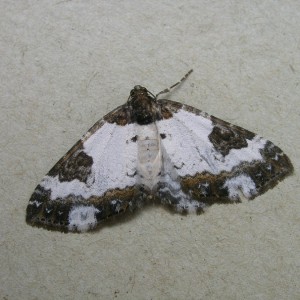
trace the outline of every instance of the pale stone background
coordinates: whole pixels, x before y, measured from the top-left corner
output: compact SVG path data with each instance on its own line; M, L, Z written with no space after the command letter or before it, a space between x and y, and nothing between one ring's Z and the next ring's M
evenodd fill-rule
M0 5L0 78L1 159L0 274L0 299L269 299L300 299L299 183L300 71L300 0L273 1L207 1L203 0L185 1L101 1L97 0L83 1L2 1ZM125 103L132 86L142 84L155 93L171 85L183 76L191 68L195 69L188 81L167 97L189 104L260 134L274 142L288 154L295 166L295 173L272 190L250 202L229 206L212 206L205 215L183 217L153 206L145 210L129 221L106 227L93 234L65 234L29 227L25 222L25 211L29 197L41 178L93 123L116 106Z

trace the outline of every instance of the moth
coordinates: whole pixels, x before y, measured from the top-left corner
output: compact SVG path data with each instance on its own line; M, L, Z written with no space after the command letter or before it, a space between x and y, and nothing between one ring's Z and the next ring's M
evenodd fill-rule
M155 95L139 84L133 88L126 103L113 110L93 125L88 131L53 167L34 190L27 207L26 220L28 224L53 230L83 232L94 229L105 220L132 211L148 202L157 202L179 213L201 213L209 206L215 203L233 203L240 202L242 197L252 199L264 193L293 172L293 167L288 157L273 143L247 130L224 121L188 105L173 101L159 98L186 79L192 69L179 82Z

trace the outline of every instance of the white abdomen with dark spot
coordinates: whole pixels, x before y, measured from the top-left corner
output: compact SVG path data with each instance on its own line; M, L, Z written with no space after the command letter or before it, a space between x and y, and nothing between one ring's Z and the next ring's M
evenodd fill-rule
M137 128L137 138L138 154L138 158L137 173L141 184L143 184L151 189L156 185L159 179L159 175L161 171L162 165L162 158L160 142L160 137L155 123L145 125L139 125Z

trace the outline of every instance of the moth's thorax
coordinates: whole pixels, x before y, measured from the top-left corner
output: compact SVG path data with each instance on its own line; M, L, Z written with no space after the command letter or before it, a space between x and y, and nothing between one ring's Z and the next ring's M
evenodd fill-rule
M131 109L132 119L140 125L146 125L154 122L160 118L160 114L158 106L156 100L155 96L150 93L147 89L143 87L138 85L131 90L129 99L128 104Z
M138 155L138 159L137 172L140 183L146 186L150 189L153 189L157 183L161 172L162 165L162 161L161 146L158 131L155 123L152 123L148 125L137 125L137 137Z

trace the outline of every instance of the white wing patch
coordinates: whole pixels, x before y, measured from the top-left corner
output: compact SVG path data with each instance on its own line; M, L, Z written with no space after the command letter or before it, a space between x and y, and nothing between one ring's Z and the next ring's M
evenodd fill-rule
M96 226L97 222L97 220L95 214L100 211L93 206L75 206L69 213L69 230L72 231L76 230L80 232L83 232L92 229Z
M264 148L266 141L262 138L257 136L252 140L248 140L248 147L240 149L231 149L228 155L225 157L218 153L208 138L214 127L211 120L181 109L169 119L156 122L160 132L165 134L166 138L162 140L162 145L170 160L176 168L178 175L183 177L187 175L192 176L198 173L202 173L206 171L216 175L224 171L230 172L235 167L239 165L243 162L250 162L254 160L262 160L260 150Z
M87 183L81 182L77 179L70 181L60 181L58 175L54 177L50 176L45 176L40 185L46 190L51 190L51 201L60 198L64 198L71 194L82 197L87 199L92 196L102 196L108 190L117 188L121 189L135 185L136 181L135 177L127 176L135 173L137 161L137 144L129 141L135 134L135 124L131 124L123 126L119 126L115 124L105 123L101 128L92 135L83 144L85 153L93 158L92 173L88 179Z
M229 198L233 200L237 199L240 191L244 194L246 198L250 198L256 194L257 192L254 181L248 176L244 174L231 178L225 181L224 186L228 189L229 193Z

